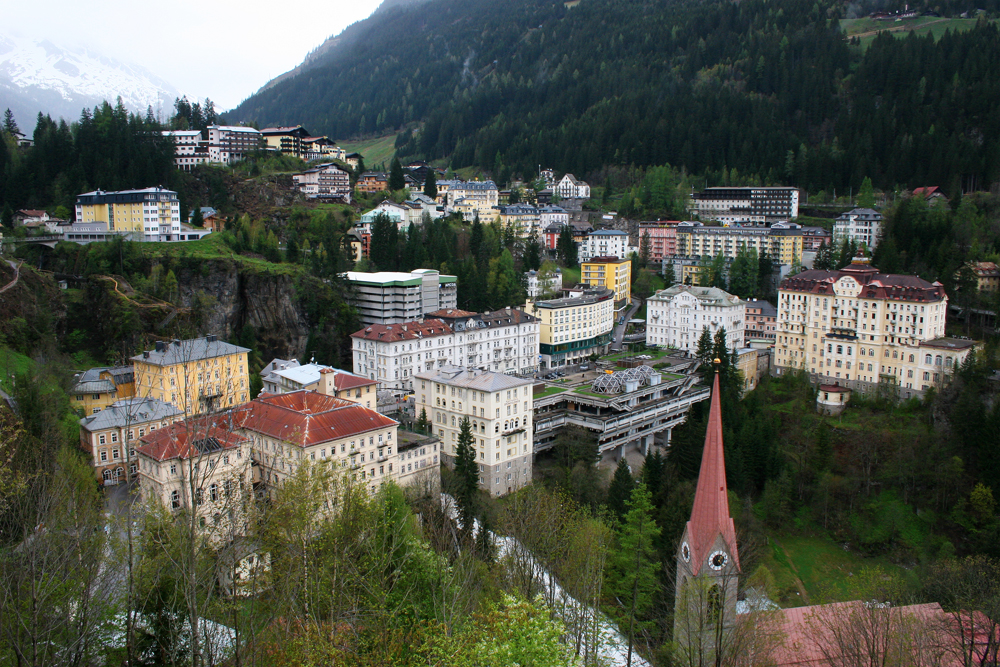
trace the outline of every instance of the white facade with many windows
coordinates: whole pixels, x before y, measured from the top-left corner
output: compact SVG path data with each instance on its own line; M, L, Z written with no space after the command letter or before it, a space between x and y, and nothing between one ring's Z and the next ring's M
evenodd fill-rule
M854 242L859 246L863 243L870 251L875 249L881 237L883 216L872 209L864 208L858 208L845 213L836 219L834 223L833 234L834 249L838 247L847 239Z
M674 348L693 354L697 351L698 342L706 327L713 338L721 328L725 327L728 350L735 350L744 347L744 330L746 303L737 297L718 288L678 285L658 292L647 300L647 344Z
M579 246L578 258L581 263L596 257L606 257L610 256L625 259L629 258L631 253L634 249L629 243L629 236L625 231L611 230L596 230L587 235Z
M516 491L531 482L533 447L532 380L492 372L451 367L446 367L430 372L417 374L415 390L417 415L425 414L435 434L441 441L443 455L453 461L456 453L462 421L469 418L473 439L473 446L480 472L480 487L495 497Z

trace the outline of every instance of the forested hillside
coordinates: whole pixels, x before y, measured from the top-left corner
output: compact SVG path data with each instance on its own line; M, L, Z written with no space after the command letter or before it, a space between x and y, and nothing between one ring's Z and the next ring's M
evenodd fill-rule
M513 173L529 175L541 164L586 177L606 164L673 165L713 178L725 168L814 190L855 187L869 174L879 188L933 184L977 187L1000 177L1000 112L992 102L1000 96L1000 34L985 18L970 32L901 39L882 34L865 50L842 34L837 18L872 8L802 0L719 2L584 0L571 8L544 0L433 0L423 4L390 8L353 27L299 73L250 98L229 114L230 121L256 121L262 124L297 124L340 139L402 130L396 144L402 157L449 158L453 167L473 165L493 170L497 178ZM939 11L974 9L953 3Z

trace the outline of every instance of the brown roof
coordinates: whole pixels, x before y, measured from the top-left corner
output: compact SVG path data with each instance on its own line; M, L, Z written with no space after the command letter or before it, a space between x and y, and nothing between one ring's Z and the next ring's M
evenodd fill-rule
M140 439L141 445L137 447L137 451L158 461L192 458L213 451L235 448L248 441L245 437L235 432L228 426L224 417L212 416L178 421L166 427L151 432Z
M319 371L321 376L330 373L334 373L333 381L334 389L338 391L378 384L377 381L362 376L336 369L328 368L324 368Z
M977 262L972 263L971 267L975 274L980 277L996 277L1000 276L1000 270L994 262Z
M833 284L842 277L849 276L858 281L865 288L861 290L860 298L887 299L909 301L937 302L945 298L944 288L939 282L931 283L916 276L893 274L880 274L876 268L866 264L853 264L838 271L808 270L787 278L780 284L780 290L833 295Z
M22 209L17 213L28 217L40 217L46 215L47 212L44 210Z
M837 385L832 385L822 384L818 386L820 391L835 393L845 393L850 392L850 389Z
M443 320L431 318L420 322L416 321L406 323L389 325L373 324L351 335L352 338L357 338L385 342L392 342L452 334L452 330Z
M719 382L718 371L714 379L708 424L695 497L691 517L687 525L687 531L691 552L692 573L696 576L707 560L709 552L720 533L730 549L737 567L739 563L734 523L729 513L724 454Z
M441 309L427 314L427 316L435 318L442 318L446 317L451 318L461 318L474 316L479 314L475 312L457 309Z
M234 418L243 428L302 447L307 447L338 439L396 426L398 422L356 403L306 390L282 394L265 394L237 409Z
M964 350L975 346L975 341L967 339L949 338L939 338L927 341L922 341L919 343L920 347L938 348L948 350Z

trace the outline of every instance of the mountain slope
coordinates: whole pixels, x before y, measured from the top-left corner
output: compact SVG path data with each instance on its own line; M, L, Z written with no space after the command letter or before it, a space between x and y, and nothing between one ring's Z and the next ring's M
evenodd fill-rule
M1000 113L991 101L1000 97L1000 46L996 26L985 23L965 34L898 40L882 34L864 51L846 40L837 23L843 6L828 0L759 0L694 2L685 0L584 0L572 8L550 0L431 0L421 5L389 7L348 29L298 73L251 97L229 114L230 120L295 124L342 139L419 126L417 134L399 136L399 155L429 158L449 157L454 167L473 165L493 170L498 179L513 173L529 175L541 164L591 178L607 165L675 164L725 183L733 170L769 182L787 182L813 190L856 187L867 174L880 186L993 182L1000 177Z
M144 113L148 107L169 112L174 99L180 95L170 84L140 67L112 59L88 49L64 49L47 41L37 41L0 35L0 95L4 108L11 107L23 131L30 132L38 112L75 121L84 107L92 107L106 100L113 102L120 95L126 109Z

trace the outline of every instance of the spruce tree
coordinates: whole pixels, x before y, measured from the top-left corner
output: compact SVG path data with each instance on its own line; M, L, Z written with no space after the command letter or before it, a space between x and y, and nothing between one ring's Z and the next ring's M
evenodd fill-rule
M629 644L626 665L631 666L634 636L649 623L639 620L647 615L653 604L653 598L658 588L657 574L661 564L655 560L656 550L655 545L661 531L653 519L653 507L650 494L645 484L640 481L634 488L627 504L627 512L619 533L618 545L612 556L611 570L609 578L610 592L623 606L616 610L620 618L619 628L626 632Z
M436 199L437 195L436 176L434 169L428 169L428 171L423 188L423 193L431 199Z
M625 518L628 502L631 497L635 482L629 470L627 463L623 457L619 461L609 488L607 502L608 508L620 521Z
M870 177L865 176L858 194L857 203L858 207L872 209L875 204L875 197L873 185Z
M420 415L416 423L416 427L419 433L427 434L430 423L427 416L426 409L422 407Z
M19 133L19 129L12 112L10 108L7 108L4 114L3 127L3 131L11 135Z
M470 420L465 416L461 423L455 458L455 498L458 505L459 514L466 537L471 536L473 523L476 515L476 499L478 492L479 474Z
M398 158L394 158L391 164L388 185L389 189L394 192L403 190L406 186L404 173L400 162Z
M707 326L704 326L698 341L696 351L696 356L702 364L710 364L712 361L712 351L713 343L711 335Z

